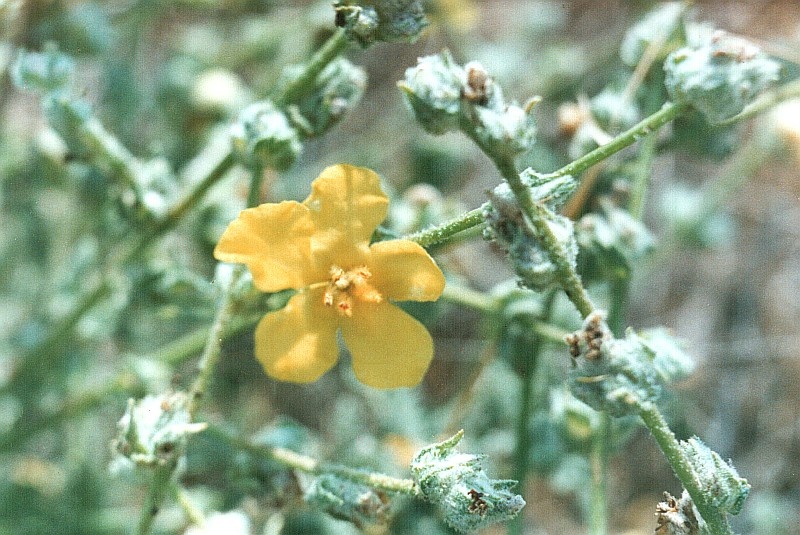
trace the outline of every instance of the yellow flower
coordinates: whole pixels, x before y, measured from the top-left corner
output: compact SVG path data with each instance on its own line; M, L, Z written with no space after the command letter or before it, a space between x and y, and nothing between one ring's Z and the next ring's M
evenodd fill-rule
M445 285L443 274L422 246L407 240L391 240L368 244L373 231L387 217L388 199L381 189L378 176L372 170L346 165L336 165L325 169L312 185L312 192L304 202L289 201L243 210L224 232L213 254L220 261L246 264L252 273L254 284L260 291L273 292L291 288L298 291L281 310L269 313L261 320L255 332L255 353L268 374L276 379L301 383L315 381L335 364L339 353L336 334L339 329L351 354L355 374L362 383L379 388L392 388L415 385L420 382L433 356L433 341L425 326L389 301L432 301L439 297Z

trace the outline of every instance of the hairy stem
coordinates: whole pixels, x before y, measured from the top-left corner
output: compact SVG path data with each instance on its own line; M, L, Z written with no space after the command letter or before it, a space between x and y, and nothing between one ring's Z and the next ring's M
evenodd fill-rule
M638 140L651 134L659 128L676 118L685 111L685 106L667 101L660 110L647 117L626 131L618 135L608 143L597 148L551 174L549 176L557 177L569 175L576 176L590 167L629 146Z
M255 455L269 458L289 468L312 474L331 474L384 491L413 495L417 494L418 490L413 480L392 477L385 474L367 471L331 463L326 463L288 449L279 447L268 447L255 445L245 439L215 426L210 426L206 432L212 433L239 448Z
M732 533L725 514L708 502L694 475L691 463L680 446L679 442L656 406L651 403L641 407L639 415L644 423L648 428L667 459L674 472L693 500L697 509L713 535L728 535Z

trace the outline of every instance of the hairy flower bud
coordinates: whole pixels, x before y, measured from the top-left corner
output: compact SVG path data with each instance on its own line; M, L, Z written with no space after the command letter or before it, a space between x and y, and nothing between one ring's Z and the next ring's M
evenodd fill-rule
M383 41L390 42L395 41L412 42L416 40L424 27L428 24L425 18L423 7L419 0L336 0L333 5L336 12L336 25L345 29L349 38L355 41L365 48L377 41Z
M481 466L481 456L457 452L455 448L463 436L463 430L447 440L425 447L416 454L411 464L412 475L423 496L440 508L448 525L460 532L469 532L493 523L513 519L525 505L523 498L509 491L518 483L515 481L490 479Z
M157 396L150 395L140 400L129 400L126 412L117 424L118 432L113 444L114 449L118 456L114 462L115 468L121 468L125 460L137 466L160 466L182 456L188 435L202 431L207 427L205 423L192 423L188 409L188 397L181 392Z
M369 526L387 524L390 510L390 504L388 496L383 492L332 474L323 474L314 479L305 493L304 498L306 502L323 510L336 518L351 522L361 530Z
M488 74L482 65L477 62L470 62L462 67L455 62L449 52L445 51L438 55L419 58L417 67L409 68L405 74L405 80L398 84L417 119L426 131L436 135L461 129L476 140L488 153L496 156L513 157L530 149L535 141L536 128L531 111L537 99L533 99L524 107L505 101L500 87Z
M706 502L716 508L734 515L740 512L749 493L751 487L747 480L740 477L737 471L730 463L725 461L698 438L694 437L680 443L681 448L689 459L695 479L699 484Z
M606 411L613 416L618 417L637 414L644 403L657 401L661 392L661 385L653 363L654 355L650 348L641 343L637 335L630 329L626 334L626 339L615 339L604 319L603 312L594 312L587 317L581 330L567 336L566 340L569 345L574 365L569 374L569 385L573 395L596 410Z
M664 68L666 73L665 84L671 97L678 102L688 103L704 114L710 123L718 123L735 116L764 89L778 80L781 68L779 64L762 53L759 48L746 40L717 31L703 44L695 48L682 48L670 54L665 61Z
M301 132L305 137L313 137L321 135L331 128L359 103L366 87L367 77L365 71L344 58L337 58L325 67L316 78L314 83L307 93L298 99L298 104L288 106L287 113L290 120ZM298 71L303 72L304 66L297 66ZM290 73L286 78L292 78Z
M521 208L509 185L504 182L489 193L490 202L484 213L488 226L485 233L486 239L494 239L507 252L522 285L535 290L544 290L556 283L558 276L556 264L551 261L549 252L543 248L535 230L525 219ZM522 180L531 190L532 197L547 209L547 224L554 235L564 248L570 263L575 265L578 251L571 220L554 212L556 208L562 204L574 189L575 183L571 176L560 177L553 179L526 169L521 175Z
M279 170L284 170L291 166L301 151L302 147L297 131L292 127L284 113L279 110L269 101L264 100L251 105L243 110L231 128L231 133L233 148L238 157L247 165L256 163Z

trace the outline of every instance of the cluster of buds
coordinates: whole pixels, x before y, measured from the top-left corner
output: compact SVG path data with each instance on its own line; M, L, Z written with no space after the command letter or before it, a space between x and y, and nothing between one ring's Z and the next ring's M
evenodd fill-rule
M449 52L445 51L440 54L421 58L416 66L406 71L404 80L398 84L417 119L425 130L436 135L461 129L476 140L487 153L497 156L513 157L530 149L535 141L536 128L531 111L538 99L531 99L524 107L514 103L506 103L500 87L488 74L485 68L478 62L470 62L462 67L455 62Z

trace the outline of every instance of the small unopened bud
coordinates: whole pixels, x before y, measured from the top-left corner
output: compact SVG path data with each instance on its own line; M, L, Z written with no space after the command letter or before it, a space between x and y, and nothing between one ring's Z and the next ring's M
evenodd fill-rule
M442 512L445 520L454 530L461 532L470 532L497 522L509 520L515 517L525 505L524 499L509 490L516 485L516 481L490 479L480 465L481 456L457 452L455 448L463 436L463 430L447 440L425 447L416 454L411 464L411 471L415 482L424 498L438 506Z
M508 184L504 182L489 193L490 202L484 213L488 226L485 232L485 237L496 241L507 252L522 285L535 290L546 289L556 283L558 276L557 266L551 261L549 252L541 246L541 242L534 229L526 220L516 198ZM577 243L574 236L572 220L557 214L553 211L564 202L575 188L575 183L571 176L561 177L552 179L544 175L540 175L529 169L520 174L523 181L530 189L532 197L547 209L547 224L552 233L565 249L569 262L575 265L577 257Z
M300 153L302 148L297 131L292 127L284 113L279 110L268 100L252 104L243 110L231 128L232 143L234 151L247 166L256 163L281 171L290 167Z
M334 4L336 26L340 27L345 29L349 38L365 48L377 41L394 42L392 41L414 42L427 24L421 2L417 0L336 0Z
M40 53L20 50L11 70L11 76L13 81L18 88L31 91L50 92L68 88L74 75L75 67L74 60L69 56L60 52L54 46L50 46Z
M688 103L703 113L710 124L719 123L738 114L763 90L779 79L781 65L761 52L759 48L743 39L716 31L707 42L696 48L682 48L670 54L665 61L665 84L670 95L675 101Z
M365 71L343 58L337 58L325 67L317 77L313 86L303 96L299 98L297 104L289 107L290 118L306 137L319 136L331 128L360 102L366 87L367 79Z
M188 409L188 398L185 393L177 392L158 396L148 396L140 400L129 400L126 412L117 424L118 432L113 445L116 454L138 466L161 466L182 456L188 435L205 430L207 423L192 423Z
M698 438L694 437L680 443L681 448L689 459L695 479L699 484L705 502L720 510L735 515L740 512L749 493L751 487L747 480L740 477L736 469L730 463L725 461Z
M604 319L604 312L591 313L586 319L582 329L568 336L566 340L570 348L574 366L569 372L569 385L573 395L594 409L607 412L616 417L638 414L643 404L657 401L661 392L661 385L653 363L654 355L651 349L640 342L637 335L631 330L627 331L625 339L615 339Z
M388 522L390 509L389 497L382 491L330 474L323 474L313 480L306 492L304 498L306 502L323 510L336 518L351 522L361 530L375 525L384 525Z
M462 90L466 83L466 71L456 63L449 52L445 51L440 54L419 58L417 65L406 70L404 81L398 83L409 105L422 127L430 133L437 135L458 130L462 94Z

